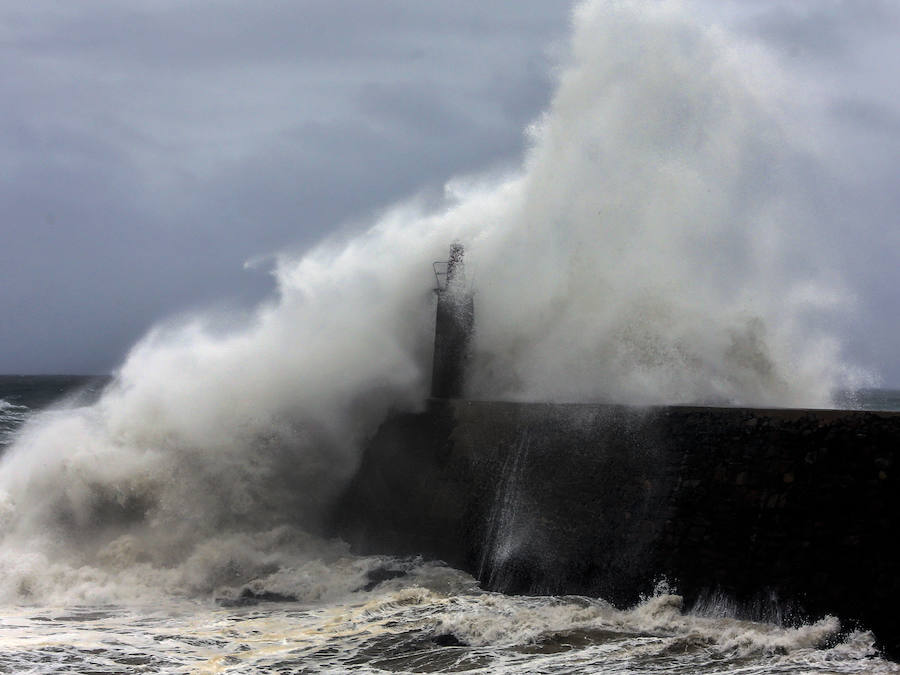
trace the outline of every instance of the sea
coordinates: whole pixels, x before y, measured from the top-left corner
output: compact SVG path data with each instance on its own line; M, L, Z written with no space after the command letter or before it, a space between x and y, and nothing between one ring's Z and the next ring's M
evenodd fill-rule
M677 591L677 580L660 583L653 595L629 608L615 608L600 597L503 595L481 589L476 579L441 562L414 557L356 556L338 539L322 539L285 527L272 534L261 527L259 535L290 543L296 553L283 565L274 556L250 578L239 571L240 555L233 550L213 586L172 582L165 566L124 554L105 571L96 564L79 568L44 559L25 574L9 565L28 566L28 552L0 553L4 577L18 574L18 595L6 593L0 616L0 673L408 673L431 672L502 673L896 673L900 666L879 656L871 632L842 626L840 617L827 616L807 625L783 625L741 620L737 608L685 607ZM2 376L0 384L0 448L6 448L39 412L91 406L110 382L108 378L69 376ZM864 390L847 399L864 409L900 409L900 390ZM97 590L117 578L117 601L102 600ZM29 578L33 586L73 592L32 592L22 587ZM140 535L137 530L118 539L120 544Z

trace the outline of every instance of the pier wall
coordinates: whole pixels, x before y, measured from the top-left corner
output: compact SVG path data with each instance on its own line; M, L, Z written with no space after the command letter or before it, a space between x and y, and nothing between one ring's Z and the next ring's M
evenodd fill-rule
M359 471L336 510L336 530L360 553L416 554L439 559L475 574L485 588L512 593L594 595L624 607L634 603L663 577L692 605L731 603L746 618L807 620L827 614L838 615L845 627L871 628L890 656L900 655L900 556L897 552L900 494L896 458L900 436L900 413L847 411L672 407L638 408L605 405L504 403L434 399L426 412L395 416L384 423L367 448Z

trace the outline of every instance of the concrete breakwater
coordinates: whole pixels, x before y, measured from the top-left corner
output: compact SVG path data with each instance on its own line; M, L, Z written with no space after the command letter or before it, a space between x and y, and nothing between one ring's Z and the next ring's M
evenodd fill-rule
M432 399L426 412L394 416L384 423L368 446L358 473L336 509L336 529L360 553L421 554L474 573L485 588L511 593L595 595L623 607L634 603L664 576L690 606L720 607L730 603L746 618L805 620L828 614L839 616L844 626L870 628L890 656L900 656L900 555L897 550L900 496L896 458L900 429L900 412L676 407L632 408L612 405L513 403Z

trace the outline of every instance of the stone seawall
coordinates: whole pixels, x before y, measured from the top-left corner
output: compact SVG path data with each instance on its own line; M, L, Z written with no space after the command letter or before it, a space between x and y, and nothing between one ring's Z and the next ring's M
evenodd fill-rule
M869 628L892 657L900 654L900 555L896 551L900 495L895 457L900 439L900 413L845 411L678 407L638 408L605 405L512 403L432 400L426 412L393 417L383 425L367 449L361 467L337 509L336 529L360 553L422 554L472 572L486 588L515 593L596 595L623 607L634 603L664 576L690 604L714 601L732 603L747 618L803 620L833 613L847 626Z

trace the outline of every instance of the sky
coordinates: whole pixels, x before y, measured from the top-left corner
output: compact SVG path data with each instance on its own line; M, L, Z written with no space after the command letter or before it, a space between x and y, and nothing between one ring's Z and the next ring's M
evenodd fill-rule
M525 130L549 104L568 36L571 2L538 0L426 2L410 0L312 0L251 3L235 0L38 1L0 0L0 345L0 373L98 373L113 370L136 340L161 319L205 308L241 311L274 292L269 260L277 251L302 251L329 235L356 230L394 202L418 193L436 193L455 175L517 166L528 144ZM767 52L787 79L806 123L812 152L795 179L814 186L825 254L820 261L856 301L835 324L849 360L880 375L883 386L900 386L900 359L893 349L900 331L900 230L896 222L900 207L900 4L887 0L685 0L699 22L714 23Z

